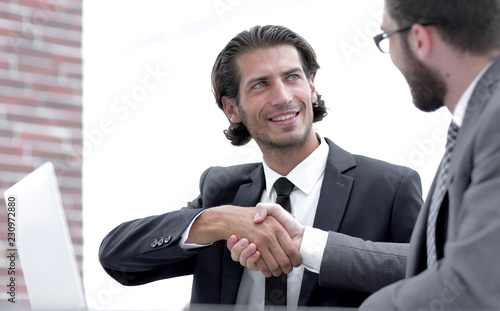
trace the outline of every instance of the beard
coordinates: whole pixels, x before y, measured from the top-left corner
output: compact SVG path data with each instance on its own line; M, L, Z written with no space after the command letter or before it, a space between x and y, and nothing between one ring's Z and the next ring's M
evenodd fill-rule
M290 137L289 139L280 141L274 140L268 135L258 129L251 127L248 121L248 117L244 109L238 109L242 123L247 129L253 139L260 145L264 147L269 150L278 151L292 151L300 149L304 145L309 134L312 128L313 121L312 117L307 123L302 133L297 137ZM293 124L290 129L294 128ZM302 110L300 113L304 113Z
M406 57L407 68L409 68L404 76L410 88L414 105L419 109L425 112L432 112L444 106L444 98L447 92L447 86L437 71L427 67L418 60L411 51L406 40L403 40L403 47Z
M297 138L284 141L274 141L268 136L259 132L255 132L249 129L249 131L254 140L264 146L269 150L291 151L300 149L305 143L310 131L312 127L312 120L302 134Z

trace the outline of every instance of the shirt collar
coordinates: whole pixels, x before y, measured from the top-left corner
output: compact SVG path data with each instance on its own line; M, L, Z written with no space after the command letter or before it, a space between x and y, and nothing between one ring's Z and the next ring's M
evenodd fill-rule
M467 107L472 95L475 88L480 79L488 69L494 62L490 62L476 77L467 88L462 95L459 100L454 110L452 119L455 124L460 128L462 126Z
M266 187L267 195L269 195L273 189L273 186L276 180L281 177L286 177L299 189L307 195L309 195L317 182L323 174L326 166L329 150L328 145L323 137L318 134L316 134L320 141L320 145L305 159L301 162L286 176L282 176L270 168L267 164L264 158L263 164L266 182Z

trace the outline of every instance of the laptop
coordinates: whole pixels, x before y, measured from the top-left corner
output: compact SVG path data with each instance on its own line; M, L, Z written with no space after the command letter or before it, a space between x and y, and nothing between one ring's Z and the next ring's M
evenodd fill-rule
M14 218L15 243L8 245L10 251L17 251L18 259L21 264L32 309L53 310L86 310L86 304L83 286L70 236L53 165L50 161L38 168L3 193L10 218Z

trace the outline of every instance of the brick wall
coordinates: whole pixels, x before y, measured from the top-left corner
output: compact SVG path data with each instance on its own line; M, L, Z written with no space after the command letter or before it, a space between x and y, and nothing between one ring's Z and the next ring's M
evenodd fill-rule
M46 161L53 161L56 171L72 239L79 264L82 272L82 203L81 178L82 114L82 66L81 45L82 23L82 0L0 0L0 196L0 309L29 306L25 285L18 262L16 262L16 305L8 302L7 287L8 283L7 234L6 210L3 198L4 190Z

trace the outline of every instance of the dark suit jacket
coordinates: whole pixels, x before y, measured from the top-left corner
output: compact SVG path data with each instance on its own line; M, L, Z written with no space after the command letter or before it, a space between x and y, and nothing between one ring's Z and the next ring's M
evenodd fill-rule
M124 285L139 285L157 280L190 274L194 274L191 302L203 304L235 304L243 269L239 263L232 261L224 241L218 241L207 247L191 251L182 250L178 243L182 233L201 209L227 204L242 206L255 206L259 201L265 185L262 163L255 163L224 168L220 167L209 168L202 176L200 183L201 195L182 209L157 216L153 216L124 223L110 232L103 241L99 252L101 264L108 274ZM416 172L410 169L361 156L351 155L327 139L329 154L314 223L314 227L330 231L336 231L373 241L408 242L422 202L420 178ZM299 305L321 306L357 306L367 297L366 293L350 290L318 286L318 275L305 270L299 301Z
M411 240L407 262L405 279L381 289L366 300L362 307L384 310L472 309L477 310L497 310L500 306L500 117L500 57L498 57L480 79L469 101L462 126L459 131L449 170L449 182L447 194L441 205L436 227L436 247L439 260L437 267L427 269L426 256L426 239L427 221L434 184L418 218ZM370 243L331 232L325 251L326 257L333 260L323 261L320 273L320 282L325 285L357 289L375 290L394 280L379 267L387 264L401 268L408 245ZM350 274L340 273L339 264L353 257L359 259L349 268ZM349 281L339 284L335 279L355 280L360 276L367 276L371 281L368 289L366 284L355 284ZM338 249L351 251L340 254Z

